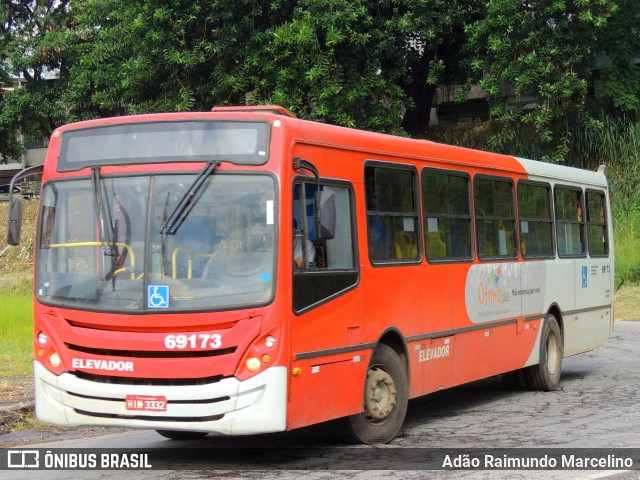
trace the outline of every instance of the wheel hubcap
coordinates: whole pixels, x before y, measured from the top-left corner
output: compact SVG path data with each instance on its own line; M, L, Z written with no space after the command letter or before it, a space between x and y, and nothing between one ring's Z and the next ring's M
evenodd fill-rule
M385 371L378 369L372 369L368 372L365 400L365 413L368 419L375 421L380 421L385 419L392 411L396 403L396 397L397 391L392 377Z

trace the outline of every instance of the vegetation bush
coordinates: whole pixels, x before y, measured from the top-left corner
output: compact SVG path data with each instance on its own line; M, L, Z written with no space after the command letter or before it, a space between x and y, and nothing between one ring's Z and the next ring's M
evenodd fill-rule
M0 279L7 276L14 278L30 279L32 275L33 256L34 252L36 231L36 222L38 202L34 200L25 200L23 204L23 221L21 242L19 246L11 246L7 245L8 202L4 202L0 203Z

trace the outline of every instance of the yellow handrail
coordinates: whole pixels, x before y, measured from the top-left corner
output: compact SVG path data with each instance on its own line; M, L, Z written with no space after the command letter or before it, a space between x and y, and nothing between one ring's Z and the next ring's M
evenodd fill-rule
M180 252L186 252L189 254L187 272L187 278L190 279L192 278L192 274L193 258L194 255L202 257L210 257L212 254L198 252L186 247L178 247L173 250L172 255L172 278L175 279L177 278L177 257Z

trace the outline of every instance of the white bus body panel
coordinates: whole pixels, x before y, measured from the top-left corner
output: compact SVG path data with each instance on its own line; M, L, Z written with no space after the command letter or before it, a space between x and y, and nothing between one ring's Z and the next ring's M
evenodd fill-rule
M579 187L583 189L596 189L605 193L608 211L608 241L609 253L608 257L559 258L546 260L545 277L544 281L546 313L553 305L557 305L561 313L563 323L564 355L569 356L592 350L601 346L611 334L613 322L614 256L613 229L610 213L608 184L605 176L601 173L574 168L560 167L550 163L517 158L528 172L530 180L548 183L553 189L556 184ZM536 345L529 364L538 363L539 349Z
M47 423L66 426L92 425L114 427L167 430L213 432L229 435L264 433L286 430L287 372L286 367L273 367L243 382L232 377L213 384L194 386L149 386L106 384L80 379L68 372L57 377L36 361L34 365L37 418ZM127 410L125 404L126 395L162 395L168 399L167 410L160 412Z

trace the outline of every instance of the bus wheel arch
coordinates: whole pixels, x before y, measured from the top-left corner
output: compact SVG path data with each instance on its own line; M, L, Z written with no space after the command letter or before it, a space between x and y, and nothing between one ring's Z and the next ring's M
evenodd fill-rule
M553 315L555 318L560 329L560 334L561 332L563 343L564 341L564 322L562 313L560 307L555 303L549 307L547 315Z
M403 336L400 331L393 327L386 329L380 337L374 350L374 354L376 349L381 345L386 345L393 349L403 362L406 371L407 381L410 379L409 358L406 343Z
M408 404L409 392L408 369L407 365L408 359L404 342L397 332L393 331L384 334L372 353L363 387L363 412L346 417L339 420L339 431L345 439L351 442L368 444L387 443L395 438L404 422Z

